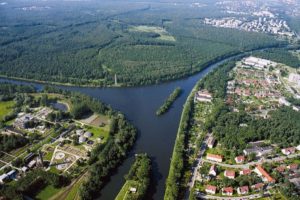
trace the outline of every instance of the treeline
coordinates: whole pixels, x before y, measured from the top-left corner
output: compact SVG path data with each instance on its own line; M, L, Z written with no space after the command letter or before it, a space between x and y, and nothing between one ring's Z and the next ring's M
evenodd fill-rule
M184 106L179 126L173 151L170 166L169 173L166 182L166 189L164 197L165 200L171 200L180 199L181 191L182 187L186 187L181 185L181 183L183 176L183 172L186 160L185 150L186 146L186 142L190 125L191 116L193 109L193 97L195 93L195 91L193 91L189 96Z
M289 66L296 68L298 68L300 67L300 63L299 58L288 51L290 49L286 49L285 48L281 49L269 49L262 51L260 51L253 53L253 57L254 56L266 59L271 60L275 62L282 63Z
M48 93L56 93L64 95L70 102L71 103L70 114L76 119L81 117L92 112L100 114L112 116L117 114L117 112L115 111L109 106L99 101L99 100L86 95L81 94L77 92L74 92L63 90L49 86L46 86L43 90L43 92Z
M12 134L13 135L6 135L0 134L0 151L8 152L14 149L16 149L25 145L28 143L28 139L25 138L25 137Z
M156 115L162 115L168 111L171 107L172 105L175 101L180 95L182 93L182 89L179 87L177 87L170 95L165 101L163 105L156 111Z
M56 188L60 188L69 184L70 182L69 178L65 176L55 174L48 171L45 171L37 169L37 170L30 172L27 173L26 176L19 179L17 184L5 184L1 186L0 191L0 196L3 197L8 200L22 200L27 196L35 196L35 194L39 192L41 189L47 185L51 185Z
M134 164L131 166L130 170L126 176L125 177L126 181L134 181L134 185L135 183L137 187L137 192L133 194L133 196L129 193L130 194L126 194L126 198L125 199L131 200L135 199L136 200L140 200L144 199L150 183L151 177L151 161L147 155L145 154L138 154L136 156Z
M14 97L15 99L16 94L21 93L34 93L36 91L34 87L33 86L17 85L9 83L5 83L5 82L0 84L0 101L8 101L13 99Z
M135 140L136 130L123 116L119 114L113 118L113 121L111 127L110 135L107 142L105 146L99 145L92 151L89 163L91 165L89 168L89 176L81 186L80 189L80 195L81 199L88 200L94 199L99 194L101 189L108 180L113 171L122 161L126 157L127 153L133 145Z
M220 98L224 99L226 95L226 90L227 82L229 81L229 77L228 74L233 67L234 69L236 61L239 58L235 58L237 59L232 60L221 65L215 70L211 73L204 77L202 81L200 83L200 87L203 88L207 89L208 91L212 93L215 98Z

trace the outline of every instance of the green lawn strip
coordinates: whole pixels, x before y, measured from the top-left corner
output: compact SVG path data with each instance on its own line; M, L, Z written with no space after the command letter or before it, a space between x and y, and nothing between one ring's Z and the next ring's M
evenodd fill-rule
M98 127L89 125L88 127L87 125L87 131L89 131L94 135L90 138L95 139L102 137L104 138L103 140L105 143L109 135L109 131L105 129L107 128L103 127Z
M50 185L48 185L35 196L35 199L41 200L45 200L50 198L61 190L63 189L61 188L55 188L54 186Z
M122 188L115 199L116 200L123 200L127 199L130 200L137 199L137 195L135 195L132 193L129 194L130 191L129 191L131 187L134 187L138 189L137 185L139 184L137 182L132 180L127 180L129 181L126 181Z

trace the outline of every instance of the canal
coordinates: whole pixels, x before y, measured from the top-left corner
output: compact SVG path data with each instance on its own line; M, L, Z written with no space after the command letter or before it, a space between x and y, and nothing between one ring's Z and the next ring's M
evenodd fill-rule
M95 88L79 87L57 86L57 87L68 90L77 91L96 98L110 105L115 109L121 111L139 130L138 138L134 147L125 161L116 171L108 183L102 190L99 199L108 200L112 200L118 193L124 183L124 175L129 171L130 167L134 160L134 154L139 153L146 153L151 157L153 164L153 181L147 199L155 199L159 200L163 199L165 187L165 182L167 177L172 153L182 109L188 95L198 80L218 66L226 61L234 57L225 59L210 66L197 74L184 79L157 85L126 88ZM169 112L162 116L158 117L155 114L156 110L176 87L181 87L183 91L182 95L176 100ZM11 82L19 84L30 84L40 88L44 86L41 84L5 79L1 78L0 82Z

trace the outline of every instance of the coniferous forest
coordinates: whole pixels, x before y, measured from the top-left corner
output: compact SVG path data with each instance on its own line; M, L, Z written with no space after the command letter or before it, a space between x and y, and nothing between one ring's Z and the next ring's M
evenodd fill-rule
M95 2L91 4L84 2L73 4L66 2L47 2L39 1L35 3L38 9L29 11L30 2L17 3L13 1L7 5L0 8L0 76L77 85L108 86L115 85L115 76L119 85L124 86L154 84L187 76L201 70L207 65L230 55L249 50L272 46L277 46L285 42L275 40L270 36L258 33L211 27L201 23L200 18L209 16L223 16L227 14L213 9L214 4L207 2L208 6L204 10L176 7L166 4L157 4L127 2L112 3L108 1Z

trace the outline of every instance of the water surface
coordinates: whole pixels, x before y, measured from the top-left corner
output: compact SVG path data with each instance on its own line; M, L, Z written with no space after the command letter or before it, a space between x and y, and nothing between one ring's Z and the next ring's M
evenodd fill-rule
M146 153L151 157L153 164L153 181L147 199L155 199L159 200L163 199L165 187L165 181L167 177L173 148L176 136L183 105L188 95L198 80L207 74L214 68L218 66L227 60L226 59L211 66L197 74L184 79L158 85L126 88L86 88L78 87L56 86L60 88L80 92L96 98L110 105L115 109L120 110L139 130L138 138L134 147L129 156L113 175L110 181L103 189L99 198L105 200L111 200L116 196L124 183L124 175L128 172L130 167L134 160L134 153ZM181 87L183 91L182 95L176 100L170 111L162 116L158 117L154 114L158 108L176 87ZM6 79L0 79L0 82L8 81L20 84L33 84L39 89L44 86L41 84Z

